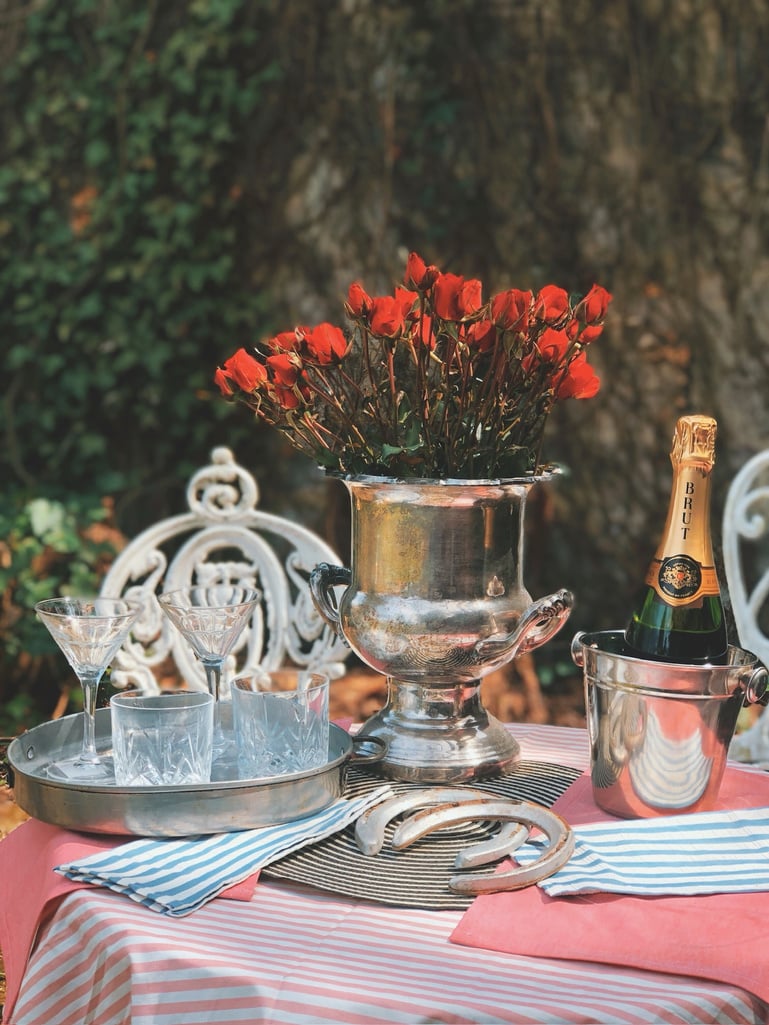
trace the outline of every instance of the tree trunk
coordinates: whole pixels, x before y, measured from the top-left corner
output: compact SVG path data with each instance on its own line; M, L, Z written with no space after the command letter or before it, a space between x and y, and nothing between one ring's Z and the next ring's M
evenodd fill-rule
M712 523L717 550L725 487L742 462L769 442L769 248L767 244L767 132L769 8L759 0L631 0L621 5L569 0L381 4L363 1L324 7L314 24L313 75L283 119L276 146L300 132L304 145L277 168L266 153L254 167L254 182L270 174L284 218L280 259L271 263L270 279L282 297L288 322L342 318L341 301L351 280L359 278L371 293L391 288L412 248L445 269L482 279L488 292L510 286L538 288L551 281L573 291L585 291L597 280L615 295L605 331L589 355L604 381L598 398L557 407L548 428L545 455L569 471L552 489L552 515L543 559L530 561L530 589L536 593L567 585L578 595L572 626L591 629L621 627L662 528L671 479L668 453L675 419L684 412L708 412L720 421ZM313 47L295 4L287 4L279 41L288 64Z

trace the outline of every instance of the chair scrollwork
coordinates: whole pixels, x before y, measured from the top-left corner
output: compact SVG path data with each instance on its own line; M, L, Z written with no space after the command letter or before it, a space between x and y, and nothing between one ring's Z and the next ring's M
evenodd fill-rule
M723 519L723 553L726 582L740 645L755 654L765 665L769 665L769 448L754 455L735 476L728 490ZM749 729L735 736L730 747L730 756L741 761L769 763L769 717L765 711Z
M105 578L101 590L104 595L140 595L145 611L113 664L112 680L119 687L136 687L150 693L159 690L159 677L170 667L190 688L205 689L205 676L196 659L161 611L157 594L192 584L234 583L256 587L263 596L225 669L222 692L226 696L232 675L260 665L271 669L287 663L326 670L333 678L342 674L349 650L319 615L310 598L309 576L317 563L338 560L332 549L316 534L300 524L258 509L259 487L251 474L236 463L232 451L223 447L213 450L211 464L195 472L187 485L187 511L156 523L138 535L120 553Z

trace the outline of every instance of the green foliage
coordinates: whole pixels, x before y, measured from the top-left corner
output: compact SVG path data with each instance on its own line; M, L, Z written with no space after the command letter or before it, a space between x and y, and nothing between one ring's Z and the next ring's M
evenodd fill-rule
M4 36L0 80L0 316L0 601L1 729L20 727L50 713L67 668L30 611L36 599L63 591L93 592L103 576L102 552L87 529L100 514L100 497L114 496L123 530L130 535L178 506L178 495L193 469L207 462L212 446L223 443L254 453L254 424L222 402L212 382L214 368L235 345L247 343L268 317L270 303L248 258L253 241L246 209L254 191L253 154L266 151L272 124L262 118L266 95L287 76L272 45L273 0L181 0L175 4L130 0L108 5L96 0L45 0L28 6Z
M0 593L3 599L0 614L0 733L9 735L50 715L56 698L55 678L69 680L69 671L48 631L37 621L33 608L37 601L55 594L94 594L98 589L106 568L116 552L115 532L105 528L106 507L97 501L71 498L64 502L39 498L15 501L10 496L0 507ZM41 670L49 667L48 678L38 687Z
M0 474L40 495L73 488L104 495L140 485L174 466L181 475L204 460L225 419L244 435L247 427L214 398L210 381L221 352L250 331L264 303L240 265L244 171L239 139L277 68L251 57L261 5L230 0L194 0L167 6L132 0L114 6L86 0L63 4L53 1L33 6L0 79L0 242L9 258L0 263L0 324L5 391Z

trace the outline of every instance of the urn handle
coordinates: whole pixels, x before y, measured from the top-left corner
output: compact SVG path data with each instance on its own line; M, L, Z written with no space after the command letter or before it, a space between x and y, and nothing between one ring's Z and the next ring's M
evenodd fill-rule
M516 657L540 647L557 634L569 616L574 604L574 597L571 591L562 589L554 593L538 600L525 612L517 628L517 642L515 650Z
M555 635L569 616L574 600L572 593L563 589L555 593L542 598L532 603L519 619L512 633L492 635L477 643L474 650L479 659L489 659L502 657L511 660L542 645Z
M309 583L310 591L315 605L320 615L336 632L341 639L345 640L341 626L339 610L336 595L333 588L340 585L349 586L353 577L349 568L324 563L320 563L310 572Z

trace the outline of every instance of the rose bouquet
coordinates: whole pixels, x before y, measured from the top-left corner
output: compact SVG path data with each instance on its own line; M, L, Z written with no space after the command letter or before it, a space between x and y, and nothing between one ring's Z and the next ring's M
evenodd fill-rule
M493 479L514 477L538 469L545 421L556 402L569 398L588 399L598 392L600 381L587 360L586 348L600 335L611 295L597 284L583 297L571 296L562 288L549 284L537 292L510 288L483 302L481 281L441 272L414 253L408 257L404 281L391 295L371 297L357 281L350 286L345 308L349 324L347 331L329 323L282 332L249 351L241 348L216 371L215 380L225 397L242 401L264 420L284 433L294 446L332 472L414 478Z

